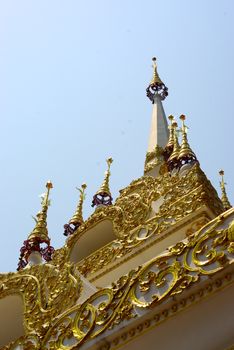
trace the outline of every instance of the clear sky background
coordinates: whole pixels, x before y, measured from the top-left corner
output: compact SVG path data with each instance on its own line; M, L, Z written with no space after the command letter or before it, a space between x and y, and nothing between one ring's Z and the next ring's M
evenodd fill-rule
M152 76L151 58L157 55L159 75L169 89L169 95L164 104L166 115L172 114L176 117L183 113L187 116L190 144L196 153L202 168L220 194L218 169L224 168L230 202L234 203L233 119L234 71L234 2L230 0L157 1L123 0L116 1L40 0L0 0L0 158L1 162L0 183L1 246L0 271L14 271L17 265L20 247L35 225L32 218L40 209L39 195L45 191L45 183L50 178L55 188L51 191L52 203L48 215L48 228L52 243L57 248L64 245L63 226L73 215L79 195L75 187L86 181L88 186L84 212L85 219L92 213L91 203L93 195L101 184L106 167L105 158L113 156L111 187L114 198L118 195L118 190L128 185L130 181L142 175L150 125L152 105L145 95L145 89Z

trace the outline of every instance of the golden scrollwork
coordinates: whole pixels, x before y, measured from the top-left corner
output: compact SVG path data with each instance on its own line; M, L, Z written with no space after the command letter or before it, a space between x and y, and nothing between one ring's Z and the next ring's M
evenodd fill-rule
M63 269L58 269L50 264L37 265L23 270L17 273L4 274L0 275L0 297L2 298L12 294L19 294L23 297L24 303L24 327L26 333L36 332L38 336L43 336L49 327L51 320L73 305L81 293L82 283L75 267L74 264L65 263ZM64 298L65 294L69 297Z
M106 246L100 249L83 260L78 265L79 271L86 276L90 275L93 273L124 256L137 246L143 243L153 235L158 235L205 205L209 206L215 214L220 214L224 209L220 200L217 196L217 194L198 165L196 164L186 176L179 177L179 175L171 177L168 173L161 177L155 178L149 176L145 176L132 182L126 189L120 191L120 195L115 204L112 208L105 208L91 218L96 220L98 215L99 219L115 217L112 221L114 229L116 233L117 239ZM157 212L152 214L152 202L162 198L164 199ZM197 222L197 229L206 222L201 218L202 221ZM77 238L73 236L73 245ZM72 248L72 241L68 242ZM114 216L117 211L119 216Z
M148 172L155 167L159 165L163 164L163 148L157 145L153 151L149 152L147 152L145 162L144 169L144 173L146 173Z
M11 350L16 349L16 344L30 344L30 348L35 350L56 349L70 350L87 341L95 338L106 330L114 327L122 321L137 317L140 309L145 309L155 306L171 296L182 293L188 286L199 282L202 275L204 280L208 276L214 275L228 264L232 264L234 260L233 252L229 249L233 242L230 233L234 222L228 225L229 213L227 212L207 224L198 231L184 240L169 248L166 253L155 258L143 266L131 271L128 275L122 277L109 288L102 289L95 293L81 305L76 305L71 307L56 318L51 317L49 326L46 333L41 338L41 333L38 329L36 336L29 329L27 334L9 347Z

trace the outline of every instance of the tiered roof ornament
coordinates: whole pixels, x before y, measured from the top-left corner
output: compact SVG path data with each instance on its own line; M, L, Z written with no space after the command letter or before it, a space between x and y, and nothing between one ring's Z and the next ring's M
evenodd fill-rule
M224 180L224 171L222 170L220 170L219 173L221 177L220 186L222 194L221 197L222 202L225 210L227 210L231 208L232 207L228 199L225 186L226 184Z
M168 167L171 172L179 169L179 161L178 156L179 158L180 147L178 139L178 133L177 129L178 125L176 121L174 121L172 122L173 136L173 150L168 160Z
M182 122L182 130L181 128L182 135L182 139L181 146L178 158L180 161L181 166L190 163L198 162L197 158L195 154L192 150L188 142L187 135L187 127L186 127L184 122L186 118L185 115L181 115L180 118Z
M153 57L152 59L153 63L153 77L149 85L146 90L147 96L152 102L153 103L155 103L155 99L154 99L156 95L160 97L161 100L164 100L168 95L168 89L162 81L159 76L157 71L156 58L157 57Z
M172 133L173 135L173 140L174 138L173 145L173 150L170 156L167 161L169 171L182 170L180 171L185 170L195 163L199 163L195 154L192 150L188 142L187 133L187 127L186 127L184 122L186 118L185 115L180 115L180 119L182 122L182 127L180 131L182 134L182 138L181 145L179 145L178 137L177 124L174 120L172 123L171 127L174 131L170 130L170 135L168 144L172 144L170 138L172 138Z
M174 145L174 128L172 124L173 124L174 119L173 115L169 115L168 120L169 118L170 124L168 128L169 130L169 137L168 142L165 147L164 152L164 156L165 160L168 160L173 151Z
M85 199L85 190L87 187L87 185L85 183L81 185L81 188L78 188L76 189L80 192L80 196L78 204L75 212L73 216L70 220L69 223L64 225L64 234L65 236L69 236L74 233L83 222L84 222L83 217L83 203Z
M108 168L106 172L105 173L105 177L103 182L100 188L93 197L92 206L92 207L97 206L95 207L101 206L105 206L112 205L112 202L113 198L112 198L109 186L109 179L111 174L110 169L111 163L112 165L113 159L111 158L109 158L106 160Z
M17 270L21 270L28 265L28 263L32 264L37 264L41 262L43 257L44 261L49 261L52 259L52 255L55 249L50 245L50 239L48 235L47 224L47 214L48 208L50 204L49 195L50 189L54 188L52 184L49 180L46 185L47 191L46 193L42 195L42 207L41 211L37 214L37 218L35 218L36 224L34 229L29 235L27 240L23 244L22 248L20 250L20 256Z

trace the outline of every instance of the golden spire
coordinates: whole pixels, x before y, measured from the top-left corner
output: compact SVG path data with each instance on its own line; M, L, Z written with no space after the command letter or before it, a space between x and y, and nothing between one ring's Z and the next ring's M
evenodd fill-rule
M47 192L41 196L42 198L42 209L37 215L36 223L35 227L31 233L26 241L24 241L23 245L20 250L20 255L17 269L18 271L26 267L29 262L35 264L34 258L30 261L32 257L32 253L36 253L36 254L41 256L45 261L50 261L54 252L54 248L50 244L50 239L48 236L47 223L46 218L47 220L47 211L50 204L49 195L50 189L54 187L49 180L46 185ZM39 264L41 261L39 259ZM43 246L40 245L43 244Z
M50 204L49 195L50 191L53 187L52 183L49 180L46 185L47 191L46 193L41 196L42 198L42 207L41 211L37 214L36 224L35 227L28 237L28 240L39 239L42 243L42 241L49 242L48 232L47 227L47 220L46 222L47 216L47 211Z
M153 57L152 59L153 63L152 68L153 66L153 76L151 81L149 85L146 90L146 94L148 98L152 101L153 105L155 102L155 97L157 96L162 100L164 100L168 95L168 89L162 81L159 76L157 71L156 58L157 57Z
M105 173L105 177L103 182L101 186L94 196L93 198L92 205L92 206L99 205L111 205L112 203L112 198L109 186L109 179L111 174L110 169L111 163L112 165L113 159L111 158L109 158L106 160L108 168L106 172Z
M79 203L78 204L75 213L71 219L70 218L69 224L72 224L76 226L82 224L84 220L83 219L83 213L82 215L83 208L83 204L85 197L85 190L87 187L87 185L85 183L81 185L81 188L77 188L77 189L80 193Z
M222 202L225 209L226 210L230 209L231 207L231 205L228 199L225 186L226 184L224 180L224 171L222 170L220 170L219 173L221 177L220 186L222 194L221 197Z
M153 63L152 68L153 66L153 75L152 79L150 83L150 85L163 84L163 83L160 78L157 71L156 57L153 57L152 59Z
M197 160L195 153L194 153L190 147L189 143L188 143L186 127L184 123L185 118L186 119L185 115L181 115L180 118L182 122L182 139L181 146L178 158L181 160L183 159L186 160Z
M173 151L171 155L168 160L169 162L173 161L172 162L178 159L179 154L180 150L180 146L178 141L177 130L178 125L176 121L174 121L172 122L173 134L174 134L173 137Z
M109 186L109 179L111 174L110 171L110 167L113 161L113 159L111 158L109 158L106 160L108 168L106 172L105 173L105 177L103 182L100 188L96 193L97 194L105 193L109 195L111 195L110 189Z
M166 146L166 148L173 148L174 144L174 129L172 125L174 119L173 115L169 115L168 119L170 120L170 124L168 128L169 130L169 137L168 142Z

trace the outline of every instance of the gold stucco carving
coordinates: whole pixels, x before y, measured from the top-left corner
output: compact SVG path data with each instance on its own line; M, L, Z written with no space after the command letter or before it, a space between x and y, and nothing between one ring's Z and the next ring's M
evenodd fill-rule
M153 169L155 167L163 164L163 148L157 145L153 151L147 152L145 162L144 169L144 173L146 173Z
M79 271L85 276L89 276L102 268L124 256L137 246L145 242L153 235L158 235L206 204L216 215L221 213L224 209L220 200L216 192L198 165L196 164L187 175L181 178L177 175L172 177L168 174L157 178L146 176L134 181L125 189L120 191L120 195L115 204L112 208L105 208L94 214L91 220L102 220L107 217L112 220L117 239L92 254L83 260L78 265ZM151 203L161 197L165 198L158 211L151 218L152 210ZM71 239L68 243L72 250L73 243L77 240L77 236ZM197 229L206 223L205 221L197 223ZM87 227L89 222L86 222Z
M65 263L62 269L59 270L52 265L48 264L34 266L24 269L17 273L4 274L0 275L0 297L2 298L12 294L18 294L22 296L24 304L24 327L26 333L35 333L40 337L44 335L53 319L65 310L73 305L78 298L81 292L82 284L74 265Z
M29 349L62 349L70 350L87 341L95 338L106 330L114 327L122 321L137 317L139 309L145 309L150 308L175 295L180 294L189 286L198 282L202 277L211 276L222 270L233 262L233 252L230 252L230 247L233 243L230 239L230 232L232 228L232 223L228 225L224 223L228 217L228 211L204 226L199 231L168 249L167 253L157 257L143 266L131 271L128 275L122 277L110 287L98 291L81 305L75 305L69 308L58 317L52 317L53 313L51 308L51 316L48 326L44 323L39 326L40 322L31 315L30 323L36 322L37 326L32 330L28 329L26 335L7 348L15 349L17 344L30 344ZM41 333L42 327L46 331ZM47 270L49 265L44 265ZM39 300L38 294L35 299Z

